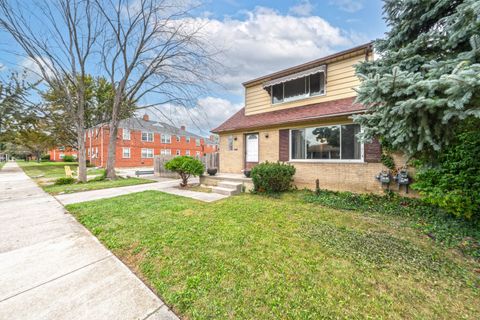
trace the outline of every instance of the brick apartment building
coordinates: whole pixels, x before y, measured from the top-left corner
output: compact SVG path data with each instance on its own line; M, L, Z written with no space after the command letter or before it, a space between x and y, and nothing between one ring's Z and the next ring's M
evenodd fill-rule
M78 152L74 149L67 147L57 147L57 148L49 150L50 161L63 161L64 157L67 156L72 156L77 159Z
M148 114L140 118L134 117L120 121L117 137L116 152L116 167L149 167L153 166L153 159L155 155L178 155L201 156L208 153L213 153L218 151L218 145L213 136L208 139L187 131L184 126L177 128L169 124L149 120ZM104 124L87 130L86 137L86 156L90 163L96 166L105 167L108 153L109 130L108 125ZM51 159L55 161L62 161L58 160Z

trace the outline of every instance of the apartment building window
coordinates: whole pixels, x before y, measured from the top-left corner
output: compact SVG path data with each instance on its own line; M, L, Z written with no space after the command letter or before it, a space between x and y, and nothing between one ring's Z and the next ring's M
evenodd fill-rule
M196 156L199 157L200 157L200 153L201 155L200 151L196 151Z
M163 134L161 136L161 142L166 144L170 144L171 142L171 135Z
M313 96L321 95L325 94L325 71L321 71L308 75L279 83L273 84L270 87L271 102L274 104L292 101Z
M291 160L310 160L327 161L332 160L361 161L363 158L363 146L358 140L356 136L360 131L360 126L356 124L351 124L347 125L341 125L305 128L291 130L290 147L290 155Z
M146 148L142 148L141 151L141 157L144 158L153 158L154 154L154 153L153 149Z
M201 144L201 140L197 138L196 141L196 146L200 146Z
M176 155L179 156L181 155L181 151L180 150L176 150Z
M178 136L177 134L176 138L176 142L180 142L181 140L181 136Z
M153 142L154 138L153 137L153 132L142 132L142 141L151 142Z
M65 156L62 152L59 157L61 158L59 159L64 159L64 155Z
M189 156L190 156L190 150L186 150L186 155Z
M161 155L171 155L171 149L162 149L161 151Z
M123 149L122 147L122 157L127 159L131 157L131 152L130 148L128 148L124 147Z
M233 145L234 140L232 135L230 135L229 137L228 135L227 142L228 151L232 151L234 150Z
M186 136L186 142L189 143L190 141L190 136Z
M122 129L123 134L122 138L124 139L122 140L129 140L131 139L130 134L130 130L128 129L124 129L126 128Z

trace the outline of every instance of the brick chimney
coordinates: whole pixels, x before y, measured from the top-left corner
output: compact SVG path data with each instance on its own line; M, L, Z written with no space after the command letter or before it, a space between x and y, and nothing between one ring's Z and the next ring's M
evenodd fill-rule
M143 120L145 121L149 121L149 116L146 114L143 115Z
M187 130L186 129L185 125L183 125L179 128L183 131Z

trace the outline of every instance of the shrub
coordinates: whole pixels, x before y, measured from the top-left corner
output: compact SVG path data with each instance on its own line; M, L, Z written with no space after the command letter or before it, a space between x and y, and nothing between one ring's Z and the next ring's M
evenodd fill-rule
M457 135L454 143L443 150L439 155L435 164L423 164L415 177L416 182L413 186L414 189L418 190L427 202L439 206L444 209L449 213L457 217L480 220L480 163L479 159L480 149L480 130L478 130L479 121L470 121Z
M44 161L50 161L50 156L49 154L45 154L41 156L41 160Z
M75 158L71 155L65 155L63 159L64 162L74 162L75 160Z
M278 162L276 163L269 163L268 161L258 165L253 168L251 172L251 176L254 186L254 192L267 193L274 193L286 191L290 190L292 187L293 177L295 173L295 167L291 165Z
M187 186L190 176L198 176L202 174L205 170L204 166L203 166L202 162L189 156L179 156L172 159L165 163L165 169L176 172L180 175L183 182L179 185L183 187Z
M56 179L54 184L57 185L66 185L75 183L76 180L74 178L70 177L62 177L57 179Z

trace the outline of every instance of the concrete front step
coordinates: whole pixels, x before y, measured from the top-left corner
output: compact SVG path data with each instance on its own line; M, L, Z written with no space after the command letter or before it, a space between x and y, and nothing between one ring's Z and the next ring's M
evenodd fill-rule
M242 183L229 181L220 181L217 186L223 188L227 189L236 190L239 192L243 191L242 190Z
M234 189L222 187L216 186L217 187L212 187L212 192L225 195L233 195L238 194L241 192L237 189Z

